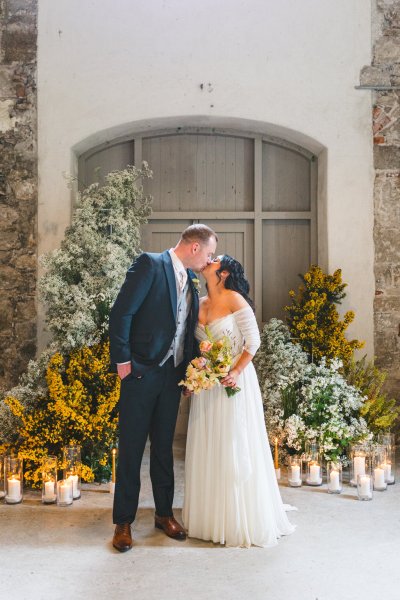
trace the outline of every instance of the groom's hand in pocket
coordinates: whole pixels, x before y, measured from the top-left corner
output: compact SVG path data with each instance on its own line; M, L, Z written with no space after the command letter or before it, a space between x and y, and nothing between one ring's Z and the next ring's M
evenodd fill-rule
M121 380L122 380L130 374L132 370L132 367L130 362L126 363L120 364L117 364L117 368L118 374Z

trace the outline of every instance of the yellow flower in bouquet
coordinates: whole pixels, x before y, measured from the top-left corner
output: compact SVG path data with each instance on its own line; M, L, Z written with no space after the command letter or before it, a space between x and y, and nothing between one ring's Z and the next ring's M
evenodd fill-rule
M189 364L186 371L186 379L181 381L179 385L184 387L195 394L199 394L203 390L209 390L228 374L233 360L230 340L228 336L224 336L222 339L214 340L207 326L206 329L207 339L200 342L199 348L202 355L193 359ZM241 389L238 387L224 387L228 396L232 396Z

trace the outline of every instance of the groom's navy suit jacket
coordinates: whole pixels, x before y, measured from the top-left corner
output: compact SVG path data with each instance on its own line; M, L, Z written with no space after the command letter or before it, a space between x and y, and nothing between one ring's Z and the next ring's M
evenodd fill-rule
M110 353L113 370L116 370L116 364L131 361L133 374L141 376L158 365L167 354L176 332L177 293L175 275L171 257L168 250L160 254L144 253L139 256L129 269L124 283L111 310L109 323ZM192 281L195 276L193 272L188 269L188 282L191 288L192 300L189 316L187 320L183 362L185 367L195 354L194 332L197 321L199 304L197 291Z

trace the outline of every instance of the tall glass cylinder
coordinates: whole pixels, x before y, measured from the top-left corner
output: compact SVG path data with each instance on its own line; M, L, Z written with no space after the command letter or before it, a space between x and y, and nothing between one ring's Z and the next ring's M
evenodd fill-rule
M16 504L22 502L23 496L23 459L7 456L5 458L5 501L9 504Z
M319 445L315 443L310 443L306 450L307 456L310 458L307 464L306 477L306 484L313 486L318 486L322 484L322 463L320 454L319 449Z
M342 491L342 466L340 462L328 461L327 466L327 485L328 493L335 494L340 494Z
M387 449L385 445L378 444L374 444L371 449L372 453L372 467L373 485L373 489L377 491L385 491L387 488L387 483L385 477L385 464L387 457Z
M63 448L64 464L63 479L71 481L73 496L73 500L79 499L81 495L81 457L80 446L69 445Z
M288 482L289 486L294 487L300 487L302 484L301 470L302 468L302 461L300 457L296 456L292 456L289 458L288 473Z
M0 454L0 499L4 498L5 494L5 455Z
M362 475L357 475L357 489L358 499L363 501L367 501L372 500L373 494L373 477L369 474Z
M72 504L73 500L73 490L72 481L69 479L58 480L56 485L57 493L57 506L67 506Z
M46 504L55 503L56 501L57 468L57 460L56 456L48 456L43 460L42 467L42 502Z
M371 455L370 448L369 444L364 444L355 444L350 447L350 485L357 487L357 476L371 475Z
M386 459L383 465L385 472L385 479L387 484L391 485L395 483L395 464L396 452L395 435L391 433L383 433L378 436L378 443L386 446Z

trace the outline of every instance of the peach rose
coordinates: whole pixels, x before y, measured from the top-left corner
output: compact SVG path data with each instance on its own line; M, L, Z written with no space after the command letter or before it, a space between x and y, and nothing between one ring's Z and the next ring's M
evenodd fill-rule
M211 342L207 340L203 340L200 344L200 351L205 353L210 351L212 347L212 343Z

